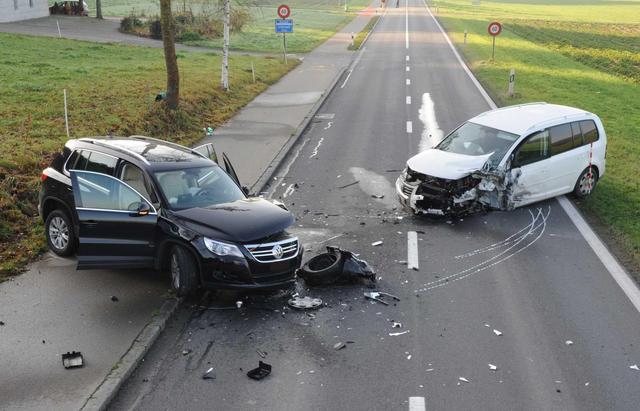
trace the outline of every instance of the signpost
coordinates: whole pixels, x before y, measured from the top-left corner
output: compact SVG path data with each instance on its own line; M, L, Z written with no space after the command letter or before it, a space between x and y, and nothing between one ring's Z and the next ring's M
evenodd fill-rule
M275 33L282 33L283 41L283 45L284 61L287 65L286 39L286 33L293 33L293 20L288 18L290 15L290 10L289 6L283 4L277 7L277 14L279 18L275 20Z
M510 71L509 80L508 93L510 97L513 97L514 95L515 79L515 69L511 69Z
M496 36L497 36L501 33L502 29L501 23L493 21L495 22L490 23L488 27L488 32L492 37L493 41L492 50L492 60L494 60L495 54L495 42Z

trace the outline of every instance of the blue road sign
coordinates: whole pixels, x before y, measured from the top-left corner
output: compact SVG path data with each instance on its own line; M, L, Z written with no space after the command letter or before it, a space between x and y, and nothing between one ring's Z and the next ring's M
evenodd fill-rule
M275 19L275 32L278 33L292 33L293 31L293 19Z

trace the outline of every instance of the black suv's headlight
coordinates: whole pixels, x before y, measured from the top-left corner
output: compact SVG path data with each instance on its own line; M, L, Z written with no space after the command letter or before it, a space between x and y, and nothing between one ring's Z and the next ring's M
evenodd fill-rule
M244 256L240 250L236 245L231 244L214 240L203 236L205 247L214 254L220 256L232 256L244 258Z

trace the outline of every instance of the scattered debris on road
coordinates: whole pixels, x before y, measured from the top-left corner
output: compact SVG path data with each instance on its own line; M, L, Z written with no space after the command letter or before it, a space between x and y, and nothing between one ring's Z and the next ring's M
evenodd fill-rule
M112 295L110 299L111 299L112 302L118 302L119 300L119 298L117 296L113 295Z
M243 303L242 301L236 301L236 306L239 310L242 307Z
M1 321L0 322L0 326L4 326L5 324L5 322Z
M636 371L640 371L640 367L636 364L631 366L630 367L630 368L636 370Z
M497 366L492 364L488 364L489 368L491 371L495 371L497 370Z
M501 336L502 334L502 332L498 330L494 329L493 330L494 334L497 336Z
M394 321L392 325L392 328L402 328L402 323L396 322Z
M572 342L574 341L569 340L568 340L564 343L568 346L575 344Z
M381 303L385 305L389 305L390 304L382 299L382 298L387 297L391 298L397 301L401 301L399 300L401 299L396 296L386 293L378 291L374 291L370 292L364 292L364 298L372 300Z
M377 199L382 199L386 196L382 195L372 194L371 197Z
M190 349L186 349L182 351L182 355L184 356L188 355L193 351Z
M342 186L341 186L336 187L339 189L343 189L357 184L359 183L359 180L357 180L353 182Z
M355 254L349 251L342 250L336 247L327 246L327 252L317 255L306 262L298 272L299 276L304 279L305 283L312 286L319 285L343 284L352 283L364 279L376 282L376 273L366 261L357 258Z
M464 383L469 383L470 381L464 377L459 377L459 379L458 377L459 381L466 382Z
M65 369L84 367L84 360L81 352L71 351L73 352L68 352L62 355L62 363Z
M256 351L260 357L264 359L264 357L265 359L268 353L266 352L260 351L258 348Z
M406 331L394 333L389 333L389 336L397 336L406 334L410 332L410 330L406 330Z
M334 344L333 348L336 350L338 350L342 349L346 347L346 344L343 342L339 342L335 344Z
M377 241L370 244L373 246L379 246L383 244L383 241Z
M213 367L211 367L203 374L202 379L207 380L216 378Z
M289 299L288 304L292 307L298 309L316 309L322 305L322 300L318 298L314 298L306 296L307 297L296 297Z
M256 380L260 380L271 374L272 369L272 365L259 361L259 365L258 367L247 372L247 376L252 379Z

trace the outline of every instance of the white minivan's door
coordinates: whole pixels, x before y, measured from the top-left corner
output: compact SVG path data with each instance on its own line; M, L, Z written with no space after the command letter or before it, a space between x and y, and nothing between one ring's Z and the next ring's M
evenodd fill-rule
M547 161L548 163L550 191L549 196L555 196L571 192L574 188L577 180L579 176L588 165L589 147L582 144L582 137L578 123L566 123L549 128L549 151L550 157Z
M549 151L549 135L547 130L535 133L526 138L522 144L515 150L512 164L511 177L515 182L512 188L512 200L515 207L522 206L546 198L548 194L553 188L549 181L549 165L548 161Z

